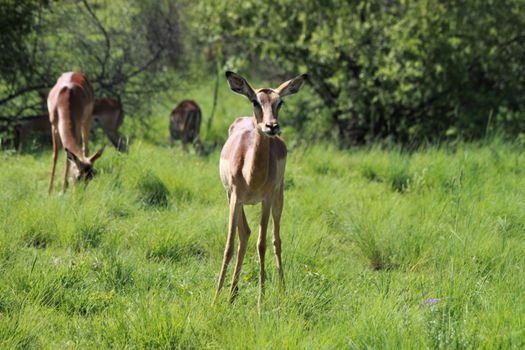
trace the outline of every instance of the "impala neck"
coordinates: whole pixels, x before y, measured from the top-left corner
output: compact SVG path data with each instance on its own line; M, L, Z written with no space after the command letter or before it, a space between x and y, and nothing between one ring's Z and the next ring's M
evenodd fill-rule
M64 147L74 154L80 159L84 160L84 155L79 146L77 141L76 132L77 127L74 120L72 120L69 106L66 108L59 108L59 112L58 127L61 141Z
M248 159L249 165L248 184L257 186L263 184L266 180L268 175L270 146L270 138L266 135L258 128L256 127L255 137L253 138L252 145Z

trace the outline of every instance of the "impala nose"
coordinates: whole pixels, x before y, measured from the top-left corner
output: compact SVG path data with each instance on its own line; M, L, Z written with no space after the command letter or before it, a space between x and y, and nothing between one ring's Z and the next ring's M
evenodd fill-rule
M276 123L266 123L265 126L269 129L270 133L270 134L274 135L279 133L279 125Z

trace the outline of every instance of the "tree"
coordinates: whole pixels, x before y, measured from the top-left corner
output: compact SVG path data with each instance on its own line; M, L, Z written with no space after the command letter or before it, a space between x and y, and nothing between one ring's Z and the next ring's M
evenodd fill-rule
M198 8L202 14L211 37L220 37L226 61L233 62L232 57L250 62L255 53L262 60L271 62L271 70L291 74L308 71L312 86L324 114L329 115L329 125L337 129L338 139L345 145L361 143L376 139L390 139L405 143L460 135L467 138L483 136L490 116L504 125L522 123L525 107L525 47L522 43L525 35L525 2L521 0L477 1L450 0L446 1L428 0L421 1L391 0L362 1L328 0L323 2L304 0L284 0L277 2L226 0L227 1L201 3Z
M1 21L16 21L19 16L22 22L12 30L14 38L1 43L18 48L12 55L2 55L0 74L0 114L15 117L21 117L34 114L45 114L47 93L62 72L76 70L83 71L93 83L97 96L110 96L121 101L128 115L147 116L152 103L144 103L153 95L173 84L166 75L159 73L179 62L182 52L182 47L178 25L179 17L177 7L171 1L132 1L128 2L100 1L67 1L46 3L26 0L9 5L9 11L0 15ZM13 13L19 14L13 20Z
M0 18L0 26L2 33L0 37L0 72L0 106L9 105L11 110L15 111L15 115L23 113L25 109L30 109L26 99L24 102L12 103L16 100L21 100L24 95L32 94L48 85L40 81L34 81L31 67L35 64L34 43L31 39L32 34L37 26L42 12L47 5L47 1L29 0L14 1L8 0L3 3L1 7Z

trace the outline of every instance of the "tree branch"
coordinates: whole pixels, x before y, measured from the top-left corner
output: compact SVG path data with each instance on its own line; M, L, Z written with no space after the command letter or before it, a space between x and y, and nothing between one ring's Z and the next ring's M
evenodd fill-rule
M160 54L165 50L161 47L151 59L142 66L128 74L124 75L124 76L117 80L113 81L114 84L118 84L123 83L129 81L129 79L143 72L147 69L160 58Z
M41 85L30 86L22 88L19 90L9 95L4 98L0 99L0 105L4 104L18 97L27 93L40 90L46 88L51 88L51 86L47 84L39 84Z
M105 43L105 53L104 60L102 66L102 71L100 75L101 77L105 76L105 72L106 68L110 55L111 46L111 42L108 34L106 30L98 18L89 5L87 1L88 0L83 0L83 3L86 9L94 21L97 26L103 34L104 35Z

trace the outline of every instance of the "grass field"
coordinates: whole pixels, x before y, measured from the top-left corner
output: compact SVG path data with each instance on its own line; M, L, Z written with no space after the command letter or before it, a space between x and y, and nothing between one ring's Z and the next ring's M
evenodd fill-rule
M0 154L0 349L31 348L68 348L293 349L388 348L392 349L453 348L525 348L525 155L522 148L496 140L480 145L464 144L430 147L412 153L374 147L342 151L325 144L292 148L288 158L282 230L286 291L279 291L271 248L267 253L268 277L266 299L259 314L256 304L258 269L255 247L256 238L252 237L241 277L239 297L234 305L228 304L226 292L215 306L211 304L224 248L228 211L226 197L218 176L219 148L204 156L182 153L179 146L174 150L167 148L167 112L160 105L158 121L151 130L160 130L157 142L136 140L124 156L109 148L96 165L100 175L87 187L75 186L64 195L46 193L51 160L50 150ZM215 134L226 135L228 105L219 105ZM247 207L248 220L255 236L260 206ZM57 188L61 185L62 158L59 160ZM204 100L204 110L209 111L211 100Z

